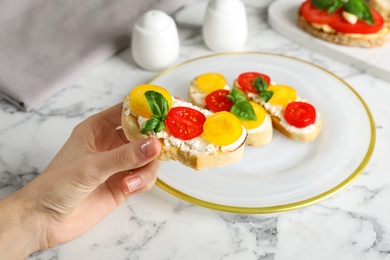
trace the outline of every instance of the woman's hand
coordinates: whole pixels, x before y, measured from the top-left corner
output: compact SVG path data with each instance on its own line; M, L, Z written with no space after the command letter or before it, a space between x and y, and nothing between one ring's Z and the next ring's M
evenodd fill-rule
M149 190L154 185L160 162L155 159L160 152L161 147L158 140L151 138L130 143L126 139L122 130L116 130L119 125L122 106L119 104L87 119L76 127L68 140L45 170L36 178L22 189L5 199L5 203L0 205L12 205L6 201L12 202L17 213L23 224L37 230L35 237L37 243L30 253L37 250L51 247L70 240L82 234L98 223L105 216L131 195Z

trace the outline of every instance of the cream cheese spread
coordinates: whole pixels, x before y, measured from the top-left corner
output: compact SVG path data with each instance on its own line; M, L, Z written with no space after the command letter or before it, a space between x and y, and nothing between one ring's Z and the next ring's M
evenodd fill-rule
M252 134L257 133L268 131L272 126L272 122L270 117L267 112L263 122L257 127L252 129L247 129L248 134Z

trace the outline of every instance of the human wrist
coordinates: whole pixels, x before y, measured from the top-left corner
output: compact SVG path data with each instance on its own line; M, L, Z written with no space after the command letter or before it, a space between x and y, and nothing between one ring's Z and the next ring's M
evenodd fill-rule
M43 226L38 213L34 209L34 205L29 201L29 197L21 194L24 191L19 191L11 195L0 201L0 208L1 212L0 217L0 250L1 254L4 259L23 259L32 253L43 248L42 243L43 239Z

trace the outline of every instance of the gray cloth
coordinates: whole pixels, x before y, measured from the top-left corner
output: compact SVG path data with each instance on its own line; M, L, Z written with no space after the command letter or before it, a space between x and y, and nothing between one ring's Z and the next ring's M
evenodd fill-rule
M88 69L111 56L129 44L132 29L135 19L148 10L157 9L169 14L179 7L185 0L27 0L0 0L0 96L24 110L30 110L55 93Z

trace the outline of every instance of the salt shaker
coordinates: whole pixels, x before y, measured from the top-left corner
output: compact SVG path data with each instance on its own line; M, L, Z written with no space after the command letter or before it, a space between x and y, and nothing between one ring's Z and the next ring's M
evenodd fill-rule
M172 64L179 54L179 38L176 25L172 17L161 11L157 10L152 10L145 13L140 17L136 21L133 28L131 45L133 60L141 67L148 70L155 71L161 70Z
M215 51L236 51L241 49L246 43L248 32L247 20L245 7L242 1L238 0L211 0L208 4L205 15L203 25L203 35L204 41L208 48Z

